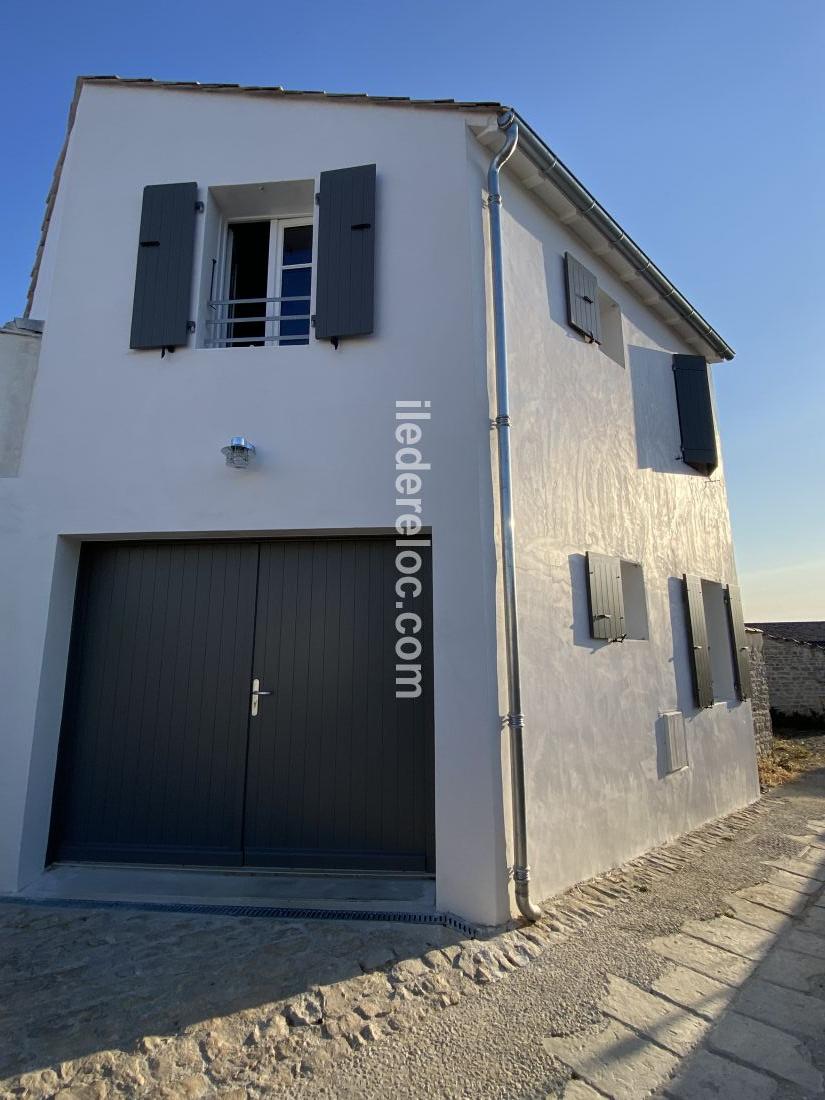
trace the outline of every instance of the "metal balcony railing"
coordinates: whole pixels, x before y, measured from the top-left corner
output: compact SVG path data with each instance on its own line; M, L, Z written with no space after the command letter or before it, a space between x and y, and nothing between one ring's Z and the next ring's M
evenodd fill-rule
M234 299L216 299L208 301L208 308L215 315L206 319L207 333L206 342L208 347L222 348L237 345L259 346L308 343L310 326L310 296L283 297ZM261 307L249 316L243 314L239 315L238 307L244 310L256 306ZM280 307L279 312L268 312L272 304ZM302 308L297 304L303 302L306 312L290 312Z

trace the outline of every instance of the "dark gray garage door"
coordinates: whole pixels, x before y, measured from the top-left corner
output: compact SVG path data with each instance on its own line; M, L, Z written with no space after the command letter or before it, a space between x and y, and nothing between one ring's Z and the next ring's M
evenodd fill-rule
M395 550L392 538L333 539L226 542L89 543L82 548L55 794L50 851L51 859L415 871L433 871L432 690L429 559L425 560L419 612L423 619L423 691L419 699L395 698ZM258 714L251 714L252 681L259 680Z

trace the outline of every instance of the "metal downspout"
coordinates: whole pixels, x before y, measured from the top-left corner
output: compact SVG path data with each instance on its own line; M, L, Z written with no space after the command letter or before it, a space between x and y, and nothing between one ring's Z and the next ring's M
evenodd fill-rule
M519 133L514 111L508 110L499 116L498 124L506 138L504 145L492 159L488 172L488 192L494 333L494 352L496 395L496 418L500 516L508 690L508 711L506 722L510 730L511 774L513 817L515 898L519 910L526 919L536 922L541 916L541 910L530 900L529 869L527 858L527 840L523 740L524 717L521 711L521 688L520 677L510 439L509 398L502 248L500 170L516 148Z

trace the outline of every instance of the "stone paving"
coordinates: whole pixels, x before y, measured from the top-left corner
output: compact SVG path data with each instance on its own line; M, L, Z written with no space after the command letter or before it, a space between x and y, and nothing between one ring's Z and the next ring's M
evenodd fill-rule
M420 1097L563 1097L567 1100L664 1095L680 1099L773 1097L789 1100L823 1095L821 1069L825 1060L825 821L791 815L791 836L758 825L764 814L785 812L776 797L717 822L551 901L541 923L469 940L438 926L286 921L117 910L0 905L0 1097L102 1100L110 1096L149 1097ZM664 898L669 892L687 918L671 924ZM740 886L720 904L719 881ZM576 1008L576 998L593 989L592 1007ZM825 779L815 793L823 805Z
M606 995L599 1005L607 1025L569 1036L545 1038L543 1047L575 1075L563 1095L567 1100L601 1096L619 1100L634 1100L654 1094L676 1100L802 1098L825 1096L825 1085L821 1065L825 1035L825 820L809 820L803 849L796 858L766 861L768 885L745 888L730 897L726 914L709 920L686 922L678 934L651 939L649 946L673 965L646 990L615 976L609 977Z
M107 1096L198 1097L217 1094L234 1100L251 1095L266 1095L367 1044L412 1027L420 1013L442 1009L528 963L541 953L543 940L529 927L504 931L484 942L464 939L444 927L371 922L289 921L117 910L65 909L4 904L0 909L3 946L0 975L0 1097L100 1100Z

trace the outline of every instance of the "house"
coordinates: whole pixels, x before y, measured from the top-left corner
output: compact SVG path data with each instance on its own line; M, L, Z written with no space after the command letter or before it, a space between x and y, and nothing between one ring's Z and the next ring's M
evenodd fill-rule
M520 117L494 103L458 103L95 77L80 78L47 207L24 326L41 331L40 356L28 411L17 413L22 452L0 481L2 642L0 669L0 891L32 891L59 863L302 870L434 880L436 907L488 925L535 911L537 901L759 797L746 653L709 364L732 358L730 347Z
M777 727L821 729L825 720L825 621L804 621L800 622L763 622L749 625L763 632L763 651L772 717Z

